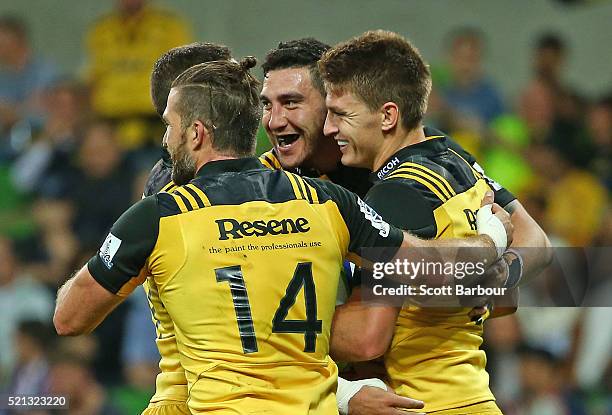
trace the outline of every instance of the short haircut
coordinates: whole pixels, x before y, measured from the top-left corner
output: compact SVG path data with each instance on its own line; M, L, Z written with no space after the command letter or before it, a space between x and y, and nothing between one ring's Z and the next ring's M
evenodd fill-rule
M482 46L484 46L485 36L484 32L480 29L476 27L468 26L462 26L452 29L445 37L445 42L448 47L453 47L458 40L470 40L478 42Z
M428 97L431 90L431 77L430 70L418 51L408 40L393 32L379 30L370 31L337 45L325 53L319 63L320 73L327 87L332 90L347 91L356 95L373 111L377 110L386 102L395 102L399 108L403 127L409 131L419 127L427 108Z
M28 30L27 26L25 22L20 16L8 14L0 16L0 30L2 30L11 33L16 37L23 41L28 40Z
M210 43L193 43L191 44L174 48L166 52L158 59L154 65L151 77L151 97L156 111L161 118L165 108L171 85L175 78L184 71L194 65L211 61L230 59L232 54L227 46Z
M309 68L312 84L320 91L322 95L325 95L324 85L321 79L317 65L318 61L325 52L330 49L330 46L313 38L302 38L302 39L280 42L277 48L270 50L266 55L262 67L265 76L271 71L290 68L300 68L305 67Z
M17 332L33 341L41 349L46 350L54 340L54 335L50 326L42 322L34 320L23 320L18 323Z
M535 43L535 47L537 50L548 49L553 50L559 53L563 53L567 50L567 45L561 36L556 33L552 32L547 32L541 34L537 39Z
M218 153L239 157L252 156L255 150L256 134L262 115L259 98L260 82L250 74L249 69L256 65L256 59L250 56L243 59L240 63L228 60L208 62L191 67L178 76L172 84L172 88L178 91L177 111L181 117L183 129L196 120L200 120L212 133L212 146Z

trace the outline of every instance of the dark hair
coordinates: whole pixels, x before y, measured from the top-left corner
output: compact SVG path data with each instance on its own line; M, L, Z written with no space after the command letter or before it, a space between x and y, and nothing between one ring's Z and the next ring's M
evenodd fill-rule
M27 26L25 22L20 16L7 14L0 16L0 29L7 31L11 33L15 36L23 41L28 40L28 31Z
M547 32L542 34L537 38L535 46L538 50L546 49L550 49L555 51L559 53L565 52L566 48L566 44L562 37L557 34L553 32Z
M262 115L259 99L260 82L250 74L249 69L256 65L256 58L248 56L239 63L234 61L215 61L196 65L186 70L174 80L171 86L179 91L177 109L182 121L182 128L185 128L196 119L204 123L213 135L212 145L215 150L221 153L238 157L250 156L254 154L256 141L256 134Z
M201 63L212 61L230 59L231 55L229 48L227 46L210 43L194 43L174 48L166 52L155 62L151 76L151 97L156 111L161 117L164 111L172 82L181 73L192 66Z
M324 95L325 93L324 86L319 73L317 62L326 51L330 49L330 46L313 38L302 38L302 39L280 42L277 48L271 50L266 54L262 66L265 77L269 71L291 68L300 68L305 67L309 68L312 84Z
M452 29L445 37L445 41L447 48L451 49L456 46L458 42L463 41L468 41L477 43L481 50L486 48L485 40L485 36L484 32L480 29L476 27L468 26L463 26Z
M416 48L407 40L396 33L381 30L368 32L335 46L324 54L319 63L320 72L327 86L333 90L348 90L360 98L373 112L386 102L392 101L397 104L400 110L402 125L409 131L419 126L426 112L428 99L431 88L431 77L429 69Z
M23 320L18 323L17 332L35 342L41 349L46 350L55 339L53 332L50 326L39 321L33 320Z

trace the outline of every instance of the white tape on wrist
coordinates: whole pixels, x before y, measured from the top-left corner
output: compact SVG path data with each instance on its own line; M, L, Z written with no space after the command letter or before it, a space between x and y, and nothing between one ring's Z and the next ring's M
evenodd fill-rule
M385 383L379 379L375 378L372 378L354 381L349 381L339 377L338 380L338 386L336 396L337 398L338 408L340 415L348 415L349 406L349 402L354 395L355 395L365 386L377 387L386 391L387 387Z
M497 249L499 258L506 249L507 245L507 235L503 224L500 219L495 216L492 212L492 205L489 204L484 206L479 209L476 215L476 222L479 235L488 235L493 241Z

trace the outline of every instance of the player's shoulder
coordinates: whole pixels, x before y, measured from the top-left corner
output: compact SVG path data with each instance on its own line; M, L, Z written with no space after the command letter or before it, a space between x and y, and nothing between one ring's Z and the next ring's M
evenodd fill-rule
M274 150L269 150L259 156L259 161L266 167L272 169L278 170L282 169L282 166Z
M168 191L175 186L174 185L171 178L172 168L165 163L163 159L160 159L151 170L145 184L144 191L144 196L149 196L162 191Z
M357 198L357 195L342 186L325 179L319 178L302 177L302 180L311 185L318 193L320 202L323 203L329 200L335 201L338 199L346 200L349 198Z

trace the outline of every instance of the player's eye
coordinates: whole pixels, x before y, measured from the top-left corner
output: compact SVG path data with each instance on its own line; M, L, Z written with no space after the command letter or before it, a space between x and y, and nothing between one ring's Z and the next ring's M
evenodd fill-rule
M272 106L270 102L264 102L263 101L262 106L265 111L270 111Z

